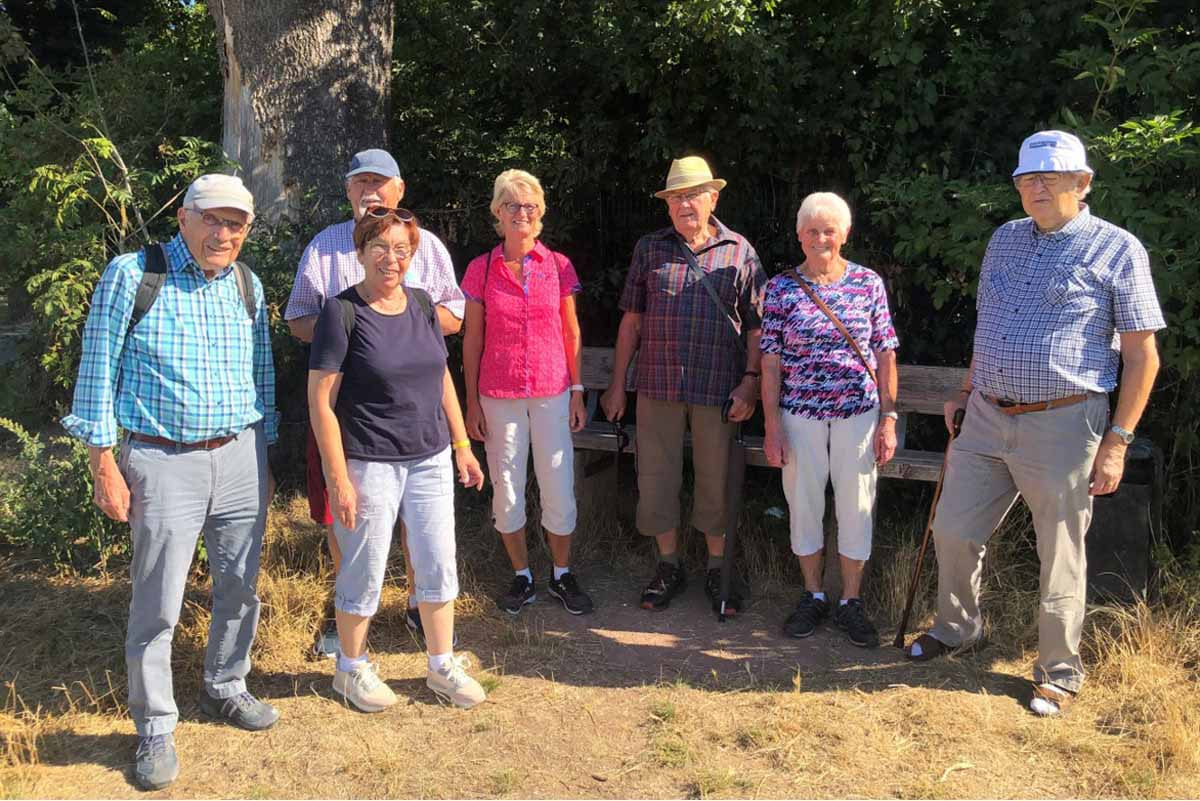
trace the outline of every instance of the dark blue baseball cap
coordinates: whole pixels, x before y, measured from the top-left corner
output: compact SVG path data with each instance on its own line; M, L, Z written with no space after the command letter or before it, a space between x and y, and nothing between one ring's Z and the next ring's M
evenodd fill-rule
M350 168L346 175L346 179L360 173L372 173L391 178L400 178L401 176L397 162L387 151L380 149L368 149L355 154L350 163Z

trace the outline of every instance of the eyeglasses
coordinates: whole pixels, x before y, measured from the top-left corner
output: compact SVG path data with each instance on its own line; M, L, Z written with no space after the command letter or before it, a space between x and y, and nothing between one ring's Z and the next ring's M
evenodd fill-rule
M383 219L392 216L404 223L409 223L414 220L414 216L411 211L401 208L394 208L383 206L374 206L367 209L365 215L378 219Z
M511 215L517 215L521 210L525 212L527 216L532 216L538 211L539 207L535 204L527 203L507 202L502 204L504 209Z
M1052 190L1058 189L1070 180L1071 176L1063 173L1047 172L1035 172L1022 174L1014 178L1014 183L1018 189L1029 189L1039 183L1047 189Z
M386 258L389 254L395 256L398 261L404 261L412 254L413 250L409 245L402 244L391 247L381 241L368 244L367 248L368 252L377 259L381 259Z
M669 205L679 205L685 202L689 203L693 203L706 194L711 190L703 189L684 193L674 194L667 195L665 199Z
M210 212L196 209L188 209L196 214L199 214L204 225L210 228L217 229L224 227L228 229L231 235L238 236L244 234L249 227L249 223L223 218Z

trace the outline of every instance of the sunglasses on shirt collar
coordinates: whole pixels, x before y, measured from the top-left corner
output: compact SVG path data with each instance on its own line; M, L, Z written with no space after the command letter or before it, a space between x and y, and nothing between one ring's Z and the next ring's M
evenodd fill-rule
M373 218L382 219L390 216L394 217L403 223L409 223L413 221L414 217L413 213L407 209L382 206L374 206L367 209L366 215Z

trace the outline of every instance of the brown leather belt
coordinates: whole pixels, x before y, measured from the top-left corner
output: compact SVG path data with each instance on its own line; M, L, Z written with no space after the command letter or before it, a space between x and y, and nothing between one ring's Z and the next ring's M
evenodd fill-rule
M173 447L183 450L212 450L222 447L235 439L237 435L232 435L188 443L181 443L166 438L134 432L130 435L132 439L145 443L169 447Z
M1006 415L1012 416L1070 406L1085 401L1088 397L1087 392L1046 401L1026 404L1020 404L1016 402L997 398L987 395L982 396Z

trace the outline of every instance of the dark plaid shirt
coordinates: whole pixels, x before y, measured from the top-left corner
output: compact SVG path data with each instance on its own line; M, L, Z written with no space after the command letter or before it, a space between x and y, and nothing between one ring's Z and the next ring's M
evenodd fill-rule
M635 247L620 306L621 310L643 314L636 370L636 390L653 400L720 406L739 382L745 369L745 356L729 325L704 288L691 273L684 255L685 242L672 226L642 237ZM716 232L695 255L702 269L744 335L761 328L761 307L766 276L755 250L745 238L711 217Z

